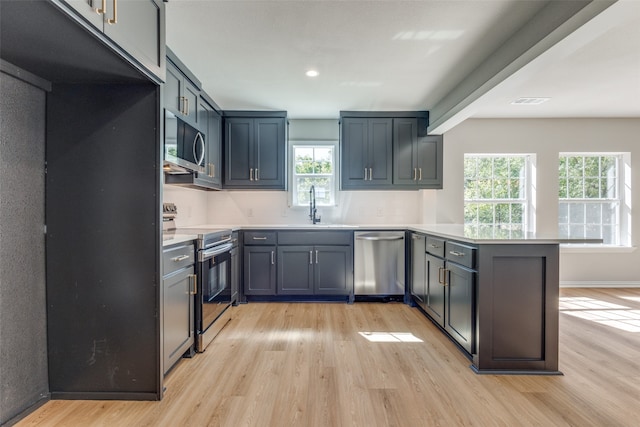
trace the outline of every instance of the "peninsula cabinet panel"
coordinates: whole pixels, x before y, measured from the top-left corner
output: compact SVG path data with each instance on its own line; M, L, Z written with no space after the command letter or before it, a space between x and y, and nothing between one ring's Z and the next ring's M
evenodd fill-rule
M474 298L475 272L447 261L446 267L448 275L446 305L445 330L471 355L474 351Z
M558 373L558 245L552 244L524 245L481 245L478 252L479 258L479 276L477 306L477 326L478 346L473 358L475 368L481 372L528 371L535 372Z

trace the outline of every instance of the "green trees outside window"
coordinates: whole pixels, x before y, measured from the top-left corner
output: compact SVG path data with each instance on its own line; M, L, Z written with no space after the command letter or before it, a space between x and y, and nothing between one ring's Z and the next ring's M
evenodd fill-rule
M315 185L316 201L317 206L329 206L335 204L335 147L332 145L301 145L293 147L294 166L293 171L293 204L297 206L304 206L308 205L310 200L309 192L311 185Z
M518 237L523 235L527 229L527 184L529 155L494 155L466 154L464 161L464 216L465 232L471 236L483 238Z
M621 155L610 155L570 153L560 155L558 170L559 194L558 217L558 229L560 238L573 239L585 239L593 238L602 239L603 243L617 245L620 241L620 195L619 188Z

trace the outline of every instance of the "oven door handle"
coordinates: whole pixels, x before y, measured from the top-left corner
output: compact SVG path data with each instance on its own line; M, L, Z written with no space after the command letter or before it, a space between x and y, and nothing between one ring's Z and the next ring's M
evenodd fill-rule
M201 262L216 256L230 251L233 247L233 243L229 243L220 245L210 249L199 252L198 260Z

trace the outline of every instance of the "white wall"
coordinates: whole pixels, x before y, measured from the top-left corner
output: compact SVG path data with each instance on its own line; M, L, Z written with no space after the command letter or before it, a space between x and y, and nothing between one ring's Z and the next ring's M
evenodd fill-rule
M536 223L537 231L555 233L557 229L557 165L559 152L631 152L631 174L630 185L632 190L640 191L640 175L636 171L640 170L640 119L472 119L464 122L444 135L444 189L436 193L436 221L440 223L459 223L463 221L463 153L532 153L536 155L537 166L536 195L537 202ZM640 251L625 251L589 253L561 250L560 279L563 284L597 284L640 285ZM634 214L631 221L633 246L639 245L640 214ZM632 214L640 212L638 197L633 197L631 207Z

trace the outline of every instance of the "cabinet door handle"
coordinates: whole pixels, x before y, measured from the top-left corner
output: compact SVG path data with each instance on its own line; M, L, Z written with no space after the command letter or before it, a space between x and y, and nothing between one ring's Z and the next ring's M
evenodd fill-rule
M466 254L463 252L453 251L449 251L450 254L458 257L462 257Z
M192 295L196 295L197 293L197 275L193 274L191 275L189 275L191 284L190 285L191 291L190 289L190 294Z
M413 176L412 180L416 181L417 177L417 170L415 167L413 170Z
M318 250L315 250L315 263L318 264Z
M108 19L108 24L114 25L112 24L117 24L117 0L113 0L113 17L112 19Z
M95 10L97 14L101 15L105 14L106 10L106 0L102 0L100 8L96 8Z
M254 179L253 168L250 168L250 181L253 181Z
M367 168L364 168L364 179L366 182L367 178Z
M372 168L369 168L369 181L372 181Z
M189 255L181 255L179 256L176 257L170 259L175 262L180 262L186 260L190 258Z
M419 172L419 179L417 180L422 181L422 168L418 168Z
M274 251L271 251L271 264L274 265L275 263L275 255Z
M255 170L255 181L259 181L259 170L257 167Z
M309 264L313 264L313 251L309 251Z
M446 278L446 273L448 270L442 267L439 267L438 272L438 282L444 286L447 286L448 284Z
M185 115L189 116L189 109L190 111L189 104L189 100L186 96L185 98L186 104L186 110Z
M430 247L435 249L440 248L440 246L435 244L431 244L429 245Z
M213 178L215 178L216 174L215 168L215 164L211 164L212 175L210 176Z
M267 240L267 239L266 235L265 237L252 237L253 240Z

